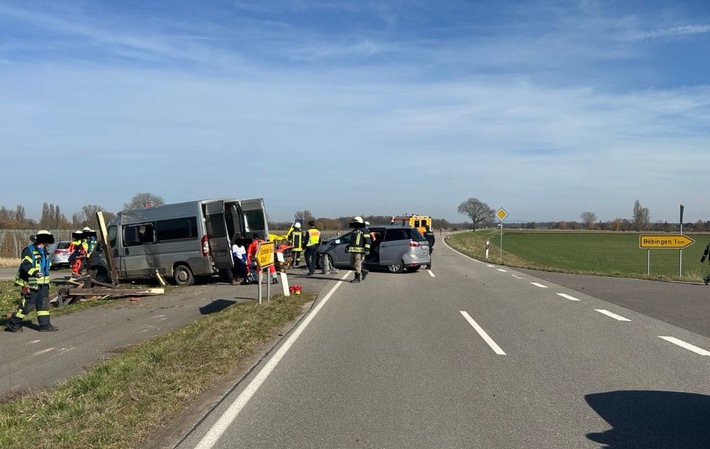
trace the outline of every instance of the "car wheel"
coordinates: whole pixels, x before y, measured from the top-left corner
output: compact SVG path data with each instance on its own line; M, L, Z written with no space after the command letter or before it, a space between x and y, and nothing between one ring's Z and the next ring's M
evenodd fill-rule
M389 272L396 273L402 273L404 270L404 264L405 263L401 262L397 264L388 265L388 268Z
M110 279L108 273L105 269L101 268L96 268L91 271L91 278L96 281L104 283L110 283Z
M189 267L185 265L180 264L175 266L173 276L176 284L180 286L189 286L195 284L195 279L193 274Z

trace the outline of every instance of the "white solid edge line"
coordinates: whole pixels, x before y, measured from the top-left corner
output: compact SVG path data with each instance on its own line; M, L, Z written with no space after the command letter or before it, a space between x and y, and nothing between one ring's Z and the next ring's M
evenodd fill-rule
M674 337L666 336L659 336L659 338L663 339L669 342L700 355L705 356L710 356L710 351L708 351L683 341Z
M556 294L571 301L581 301L581 300L573 296L563 293L558 293Z
M469 323L493 350L496 354L501 355L507 355L495 342L473 319L466 311L459 311Z
M240 394L224 413L203 437L195 447L197 449L205 449L212 448L219 440L226 430L236 418L240 412L278 364L283 357L320 310L328 301L337 288L341 285L350 272L349 270L336 284L309 314L294 332Z
M593 309L596 311L610 317L619 321L632 321L629 319L624 317L603 309Z

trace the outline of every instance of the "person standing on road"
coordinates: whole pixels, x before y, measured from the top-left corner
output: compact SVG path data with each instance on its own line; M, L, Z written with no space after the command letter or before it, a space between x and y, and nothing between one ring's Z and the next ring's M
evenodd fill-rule
M287 234L287 239L293 247L292 249L293 257L293 266L295 267L299 266L304 247L303 242L303 232L301 228L301 222L296 221L291 228Z
M315 222L312 220L308 222L309 227L304 236L305 246L305 259L308 270L307 275L313 275L315 272L317 253L318 247L320 243L320 231L315 226Z
M81 270L83 261L86 256L86 252L84 246L84 232L81 230L72 231L72 240L69 246L69 261L71 269L73 275L77 277L81 277Z
M21 263L19 267L15 282L21 289L22 299L17 310L13 312L5 328L11 332L22 332L22 321L33 307L36 308L40 333L59 330L51 324L49 309L50 304L49 293L51 260L46 247L54 242L54 236L44 229L36 233L35 242L23 249L21 256Z
M427 269L431 269L431 256L433 251L433 247L435 242L435 235L431 229L430 226L426 226L426 227L425 231L423 235L427 240L429 242L429 246L430 262L427 266Z
M358 283L362 280L364 281L369 271L363 268L363 261L365 256L369 253L371 241L369 232L361 217L357 216L350 225L354 230L351 235L350 243L346 246L346 250L350 255L350 259L351 265L355 272L355 276L351 283Z

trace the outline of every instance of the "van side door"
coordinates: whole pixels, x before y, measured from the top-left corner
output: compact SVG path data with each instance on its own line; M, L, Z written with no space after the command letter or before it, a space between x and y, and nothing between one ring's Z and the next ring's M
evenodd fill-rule
M159 254L154 243L154 226L152 222L127 224L122 227L123 234L122 236L123 246L122 250L118 252L118 265L120 272L124 274L126 278L140 279L152 277L154 273L160 266Z
M246 238L251 239L255 233L260 238L266 240L269 234L265 209L263 198L259 198L255 199L242 200L241 203L242 223Z
M225 210L224 201L220 200L216 200L204 204L204 211L207 234L210 247L210 254L214 261L216 267L220 269L231 269L234 265L231 250L230 236L228 234L227 226L225 218Z

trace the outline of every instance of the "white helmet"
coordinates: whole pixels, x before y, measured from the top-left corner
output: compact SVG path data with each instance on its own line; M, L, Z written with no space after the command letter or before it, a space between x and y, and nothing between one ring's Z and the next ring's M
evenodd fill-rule
M367 227L368 225L369 227L370 223L369 221L365 221L364 223Z
M357 223L362 223L364 222L362 218L363 217L357 216L355 217L354 217L353 221Z
M300 229L301 227L301 226L300 222L295 222L294 224L294 228L296 229Z

